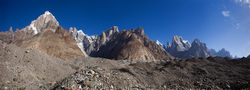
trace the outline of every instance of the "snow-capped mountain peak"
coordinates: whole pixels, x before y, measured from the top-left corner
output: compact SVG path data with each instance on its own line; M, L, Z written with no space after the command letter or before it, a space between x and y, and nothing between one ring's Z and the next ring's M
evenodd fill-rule
M178 51L183 51L188 50L191 46L191 45L187 40L183 40L181 36L179 36L175 35L173 38L171 47L173 48L171 49L176 49Z
M77 33L81 35L84 35L85 37L85 32L84 34L82 30L78 30Z
M42 29L49 28L57 28L55 27L59 26L59 24L55 17L48 11L45 11L45 13L41 15L35 20L34 19L28 27L28 30L32 30L34 34L35 35L42 31L44 30Z
M78 29L77 34L78 39L82 41L82 40L87 39L88 42L90 43L94 42L95 38L96 39L94 35L93 36L89 36L82 31L83 30L79 30Z
M78 46L82 51L84 54L85 52L85 46L89 46L89 45L93 44L93 41L94 43L97 39L97 37L95 35L91 36L89 36L82 31L84 30L78 30L74 27L75 28L70 27L69 31L76 41L76 42Z
M52 14L48 11L45 11L44 15L46 16Z
M188 43L188 40L183 40L184 43Z
M157 45L162 46L164 45L159 41L157 40L155 41Z

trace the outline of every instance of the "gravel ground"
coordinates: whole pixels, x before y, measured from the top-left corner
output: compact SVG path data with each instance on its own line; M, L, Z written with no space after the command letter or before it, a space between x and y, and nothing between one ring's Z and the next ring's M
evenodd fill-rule
M84 90L95 89L111 89L120 90L127 89L131 90L136 89L250 89L250 59L243 59L233 60L225 58L215 57L210 57L208 58L195 58L184 60L174 60L154 62L146 62L130 63L122 61L108 60L97 58L79 58L79 59L70 63L75 65L73 62L77 63L81 62L85 64L80 67L77 71L68 77L62 80L57 82L55 85L50 87L50 89L60 90L63 89L80 89Z
M250 89L250 60L245 58L235 60L233 59L216 57L200 58L195 58L183 60L178 59L152 62L132 62L128 60L113 60L100 58L82 57L72 60L65 61L54 57L49 56L46 54L37 50L28 51L11 44L6 44L0 41L0 89L21 90L25 89L28 90L46 90L50 89L55 90L90 90L101 89L128 90L161 89L159 90L168 89L246 89Z
M2 42L0 42L0 90L4 88L7 88L11 90L24 89L31 90L35 90L37 89L44 84L51 83L55 83L55 82L64 78L74 72L76 72L71 67L66 65L65 61L54 57L48 56L47 54L37 50L33 50L31 51L23 49L11 44L6 44Z

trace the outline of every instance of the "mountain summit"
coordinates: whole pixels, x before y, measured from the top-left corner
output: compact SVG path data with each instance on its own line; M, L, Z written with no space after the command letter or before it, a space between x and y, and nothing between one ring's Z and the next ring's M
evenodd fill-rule
M183 57L189 58L190 57L207 57L212 55L209 53L209 49L207 47L205 43L200 42L200 40L199 39L195 39L192 43L191 47L188 51L187 55Z
M28 30L32 30L35 36L35 34L37 34L43 30L43 29L47 28L51 28L55 29L58 25L59 27L59 24L55 17L48 11L45 12L45 13L39 16L36 20L32 21L30 25L28 26Z
M47 10L44 14L40 15L37 19L32 21L30 25L20 30L16 30L14 33L11 27L9 31L10 32L0 32L0 40L2 40L6 42L15 44L20 47L30 50L36 49L46 53L50 56L54 56L64 60L69 60L82 56L86 56L84 52L79 48L75 42L74 38L71 36L68 30L62 28L59 24L55 17L48 11Z
M172 45L167 47L171 47L169 49L169 52L174 53L182 51L186 51L187 50L191 47L190 43L186 40L183 40L183 38L179 36L175 35L172 40Z
M183 52L188 50L191 46L191 44L186 40L182 40L184 39L180 36L175 35L172 40L172 44L171 45L169 41L167 41L167 45L166 49L171 55L176 56L179 52Z

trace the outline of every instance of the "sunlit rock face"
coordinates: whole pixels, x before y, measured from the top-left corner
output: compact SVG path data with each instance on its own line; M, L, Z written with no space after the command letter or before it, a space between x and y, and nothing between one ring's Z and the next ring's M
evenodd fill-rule
M33 30L33 33L36 34L37 34L46 28L50 28L54 29L58 27L56 26L59 26L59 24L55 17L48 11L45 12L45 13L41 15L35 20L34 19L28 27L27 25L28 29L27 27L28 30Z
M15 33L11 28L10 32L0 32L0 40L4 41L5 42L10 43L18 41L21 41L32 37L47 29L52 29L55 33L56 28L60 25L59 24L55 17L48 11L47 10L44 14L40 15L37 19L32 21L29 25L22 29L21 30L17 29L16 29Z
M100 39L102 43L105 34L107 42L105 40L106 43L102 45L96 53L92 53L93 56L108 58L112 59L116 59L121 60L119 59L125 60L123 59L137 61L137 60L148 61L153 61L158 60L169 59L173 57L168 53L160 46L156 43L148 38L141 27L140 27L137 29L128 30L112 33L114 34L110 34L102 33L102 34ZM113 31L116 31L114 28Z

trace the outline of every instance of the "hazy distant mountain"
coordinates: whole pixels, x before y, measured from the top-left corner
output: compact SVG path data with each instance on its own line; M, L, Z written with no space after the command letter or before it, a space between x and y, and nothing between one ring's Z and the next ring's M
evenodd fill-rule
M216 50L212 49L210 49L210 51L211 55L216 56L225 57L229 57L233 58L229 51L228 51L224 48L223 48L217 52Z
M250 55L248 55L247 58L250 58Z
M210 49L210 54L214 55L215 57L217 53L217 51L215 49Z
M191 47L187 52L186 57L185 55L183 56L187 58L190 57L206 57L210 56L209 50L206 45L205 43L200 42L200 40L199 39L195 39L192 43Z
M167 42L166 50L173 56L180 58L184 58L201 57L206 57L210 56L210 54L208 48L207 48L205 43L200 42L200 40L196 39L192 42L192 46L188 41L182 39L182 37L178 36L174 36L172 42L172 43L171 47L169 42Z
M216 50L212 49L209 50L206 45L205 43L200 42L200 40L196 39L192 42L192 45L190 45L190 44L187 40L183 40L182 37L178 36L174 36L172 40L172 44L171 46L169 41L167 42L167 46L165 46L165 49L173 56L181 58L186 58L197 57L201 57L216 56L227 57L231 57L232 59L232 56L229 51L225 50L224 48L220 50L217 52Z

